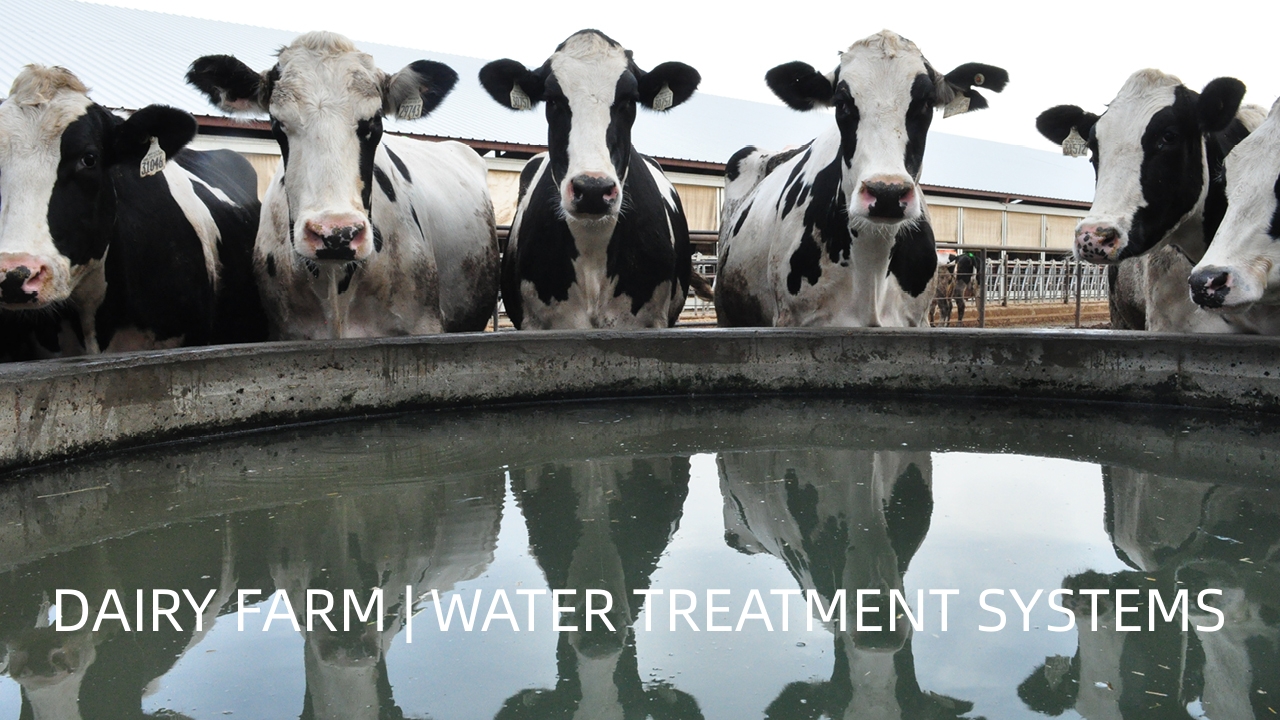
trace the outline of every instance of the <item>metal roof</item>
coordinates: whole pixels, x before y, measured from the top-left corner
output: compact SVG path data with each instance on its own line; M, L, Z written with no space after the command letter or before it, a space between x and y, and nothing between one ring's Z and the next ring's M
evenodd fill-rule
M91 97L104 106L131 109L162 102L203 116L216 113L203 96L182 80L190 61L205 54L233 54L253 68L266 69L274 63L274 52L297 36L296 32L65 0L0 0L0 26L6 29L5 43L0 43L0 83L7 83L29 62L70 68L91 88ZM799 113L780 106L697 93L688 103L665 114L640 113L633 131L633 140L640 151L661 158L723 163L743 145L774 149L805 143L834 122L828 112ZM1094 179L1089 163L1050 152L931 131L922 176L923 184L1021 196L1089 201L1093 194ZM526 145L546 144L545 120L540 112L515 113L496 104L479 85L477 75L485 60L421 50L356 41L385 70L393 72L419 58L449 63L462 77L452 95L428 118L411 122L387 121L388 131Z

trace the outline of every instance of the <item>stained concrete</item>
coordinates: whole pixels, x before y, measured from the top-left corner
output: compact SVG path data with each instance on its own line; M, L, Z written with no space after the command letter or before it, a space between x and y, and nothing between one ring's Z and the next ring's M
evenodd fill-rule
M1280 414L1280 338L1171 335L1101 331L706 329L619 333L595 332L500 333L202 348L0 366L0 470L111 449L235 430L390 411L583 398L804 392L856 396L935 395L1116 401Z

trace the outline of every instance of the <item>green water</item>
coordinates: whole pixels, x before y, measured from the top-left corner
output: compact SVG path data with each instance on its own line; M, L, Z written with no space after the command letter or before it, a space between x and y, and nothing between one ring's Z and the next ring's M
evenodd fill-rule
M1280 704L1280 428L1250 417L1067 405L875 404L818 399L728 400L561 405L358 420L150 450L8 477L0 497L0 718L900 718L1272 718ZM91 612L78 630L57 630L57 590L78 590ZM1151 590L1170 600L1188 590L1188 622L1149 622ZM157 588L210 599L199 617L184 598L170 620L152 613ZM363 605L381 588L384 607L343 629L341 608L346 589ZM822 610L843 594L848 624L806 617L809 592ZM309 596L320 607L323 589L335 597L334 631L305 612ZM1064 613L1047 607L1049 592L1069 588ZM1138 590L1121 602L1136 609L1116 621L1116 590ZM895 590L910 604L886 613L882 600ZM96 620L113 590L120 617ZM1096 631L1086 589L1102 590ZM880 591L864 598L863 630L856 627L857 591ZM64 622L75 624L80 603L66 595ZM587 590L596 608L592 631L585 630ZM984 590L1007 624L979 605ZM548 590L566 590L556 617ZM951 590L944 632L939 593ZM1042 591L1024 618L1012 591L1025 603ZM455 603L447 632L437 616ZM457 616L475 606L472 630Z

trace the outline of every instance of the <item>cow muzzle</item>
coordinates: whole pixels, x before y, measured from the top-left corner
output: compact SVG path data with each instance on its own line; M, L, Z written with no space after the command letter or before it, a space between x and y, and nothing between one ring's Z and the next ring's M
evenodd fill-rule
M1233 268L1211 265L1194 269L1188 280L1191 297L1196 304L1205 309L1216 309L1250 304L1262 299L1262 289L1249 274Z
M46 296L53 272L52 266L36 256L24 255L10 255L0 258L0 303L7 305L32 305L50 301Z
M1125 244L1125 236L1116 226L1105 223L1088 223L1078 226L1075 237L1075 252L1077 259L1098 264L1112 264L1119 261L1119 254Z
M859 214L874 221L894 223L913 218L917 213L917 195L915 185L908 177L876 176L862 182L859 189L855 210Z
M568 184L565 206L567 211L572 215L599 216L616 214L620 204L621 195L619 185L614 179L599 174L581 174L572 178Z
M343 214L322 216L304 221L301 241L297 246L297 252L304 257L318 261L329 261L343 263L367 259L374 250L370 235L370 227L366 218L356 215Z

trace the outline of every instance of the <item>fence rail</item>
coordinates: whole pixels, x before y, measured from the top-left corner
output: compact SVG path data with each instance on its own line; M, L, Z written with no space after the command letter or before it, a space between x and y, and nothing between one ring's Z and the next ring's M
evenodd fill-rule
M1077 281L1081 286L1081 295L1083 300L1105 300L1108 292L1105 266L1086 264L1081 268L1077 268L1078 263L1072 260L1004 260L989 257L987 261L987 299L1004 303L1031 303L1068 302L1075 294Z

